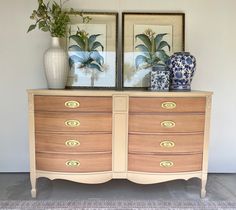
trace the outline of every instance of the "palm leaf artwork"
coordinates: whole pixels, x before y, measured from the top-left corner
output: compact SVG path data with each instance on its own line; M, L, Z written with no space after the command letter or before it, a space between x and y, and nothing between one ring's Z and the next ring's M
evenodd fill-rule
M169 52L171 48L169 44L165 41L163 39L167 34L168 33L164 33L155 35L155 33L151 29L147 29L144 33L135 35L136 40L140 40L142 44L139 44L134 48L141 53L141 54L136 57L135 60L135 66L137 70L146 69L152 67L156 65L165 65L166 61L170 58L169 57L167 53L166 50L167 48Z
M77 44L70 45L68 49L69 51L69 59L70 69L74 68L82 70L85 70L85 72L90 73L91 77L91 85L93 88L95 80L99 78L97 76L95 71L102 72L104 71L104 60L103 56L99 53L99 50L102 51L104 50L104 46L98 41L97 40L98 37L102 35L103 34L95 34L89 35L86 31L78 29L76 33L76 34L69 36L69 39L74 41Z

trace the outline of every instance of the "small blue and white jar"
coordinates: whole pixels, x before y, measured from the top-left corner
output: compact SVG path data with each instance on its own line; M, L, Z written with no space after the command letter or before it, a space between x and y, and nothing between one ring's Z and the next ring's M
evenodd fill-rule
M170 76L170 72L167 67L167 66L162 65L158 65L153 67L152 66L151 75L151 79L150 90L153 91L169 91L169 87L170 83L169 80Z
M190 91L191 89L191 84L194 73L196 69L196 60L194 56L193 56L188 52L178 52L173 54L167 62L167 65L171 73L170 74L170 89L173 90L186 91Z

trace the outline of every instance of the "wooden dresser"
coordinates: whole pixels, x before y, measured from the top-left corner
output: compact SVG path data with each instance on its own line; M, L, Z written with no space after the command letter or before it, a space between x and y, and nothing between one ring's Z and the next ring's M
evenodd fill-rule
M106 182L112 179L127 179L136 183L145 184L150 184L179 179L187 180L194 177L201 178L201 197L205 197L206 193L205 189L207 178L209 129L210 121L211 99L212 93L200 91L182 92L152 92L130 91L99 91L65 90L29 90L29 123L30 157L30 175L32 187L31 193L32 197L36 197L36 180L40 177L46 177L50 179L63 179L83 183L93 184Z

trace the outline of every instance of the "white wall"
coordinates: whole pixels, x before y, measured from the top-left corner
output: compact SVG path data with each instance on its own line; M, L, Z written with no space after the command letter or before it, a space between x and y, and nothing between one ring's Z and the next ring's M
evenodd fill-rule
M70 0L68 5L78 9L94 11L119 11L162 12L186 12L186 51L189 51L196 56L198 63L197 71L192 86L193 89L205 90L210 90L214 91L213 109L212 116L212 130L210 147L209 168L210 172L236 172L236 152L235 154L236 144L235 131L236 125L235 121L236 117L236 97L234 92L236 89L235 74L236 24L236 0L144 0ZM36 8L37 0L0 0L0 73L1 71L0 81L0 172L24 172L29 170L28 152L27 103L27 98L26 89L37 88L46 88L46 82L43 71L42 58L43 53L50 43L50 38L48 34L37 31L27 34L25 34L30 23L29 16L32 10Z

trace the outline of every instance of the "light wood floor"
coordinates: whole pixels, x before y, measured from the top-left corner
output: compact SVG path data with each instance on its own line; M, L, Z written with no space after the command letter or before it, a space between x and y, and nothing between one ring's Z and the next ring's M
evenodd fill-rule
M140 185L124 180L113 180L104 184L94 185L88 185L70 182L69 181L59 180L51 181L45 178L40 178L38 181L38 194L37 199L42 200L85 200L89 199L122 200L199 200L200 184L199 180L194 178L187 181L179 180L163 183L151 185ZM0 200L27 200L31 199L30 194L30 189L29 174L10 174L0 173ZM206 200L216 201L220 200L227 201L236 201L236 174L210 174L207 185L207 195Z

